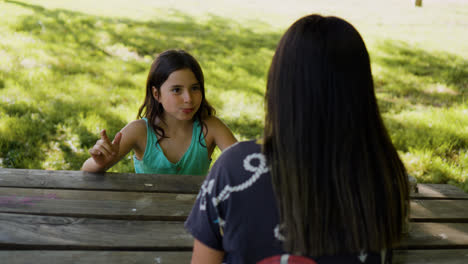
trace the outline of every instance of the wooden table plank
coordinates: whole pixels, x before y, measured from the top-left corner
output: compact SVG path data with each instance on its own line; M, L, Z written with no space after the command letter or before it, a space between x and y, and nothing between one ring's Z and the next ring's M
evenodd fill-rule
M89 249L140 250L172 250L176 249L183 250L189 250L194 242L191 235L184 230L182 222L166 221L109 220L86 218L58 217L12 214L0 213L0 247L32 249Z
M193 239L183 228L183 221L189 213L204 177L194 176L109 173L97 174L75 171L56 171L9 169L0 169L0 260L8 259L8 263L80 263L84 264L107 263L189 263ZM468 263L468 194L454 186L443 184L418 184L419 193L412 193L410 232L394 255L394 263L444 263L453 264Z
M468 199L468 194L459 188L455 186L447 184L424 184L418 183L418 193L411 193L412 198L422 199L426 198L431 199Z
M184 230L182 222L166 221L111 220L87 218L57 217L12 214L0 213L0 246L22 246L27 249L95 249L144 250L155 250L177 248L186 249L192 247L192 237ZM468 223L411 223L409 235L402 244L401 249L448 248L468 248Z
M410 223L409 233L402 243L401 249L443 249L468 249L468 223L419 223Z
M151 193L95 191L59 190L51 189L0 188L0 212L11 213L39 214L61 216L124 219L159 220L175 220L182 221L186 219L192 207L196 197L195 194Z
M123 173L91 173L79 171L48 171L44 170L12 169L0 168L0 187L38 188L59 189L105 190L124 191L166 192L187 193L197 194L205 176L181 175L165 175L145 174Z
M67 189L100 190L131 191L159 192L198 193L201 184L205 176L181 175L165 175L122 173L91 173L79 171L54 171L42 170L20 169L0 168L0 187L41 188ZM412 193L410 197L417 198L468 199L468 194L454 186L446 184L424 184L418 183L418 193Z
M189 263L192 252L165 252L117 251L70 251L66 250L62 251L26 250L17 251L11 250L0 251L0 259L8 259L9 264L28 264L32 263L39 264L62 263L87 264L105 263L122 264L170 264ZM464 264L468 263L468 249L457 249L453 250L394 250L393 264Z
M18 213L52 215L60 216L126 219L167 220L176 220L183 221L188 216L196 198L196 194L178 194L162 193L130 192L88 191L45 189L5 188L0 188L0 212L9 213ZM454 222L468 222L468 200L411 200L411 221Z
M468 200L411 200L411 204L410 217L412 221L416 221L447 222L468 222Z
M8 264L41 264L62 263L85 264L99 264L103 263L122 264L172 264L189 263L191 258L192 253L190 251L182 252L162 252L152 251L148 252L136 251L70 251L66 250L60 251L46 250L23 250L19 251L9 250L4 251L0 251L0 259L8 259Z
M408 264L406 263L415 264L464 264L468 263L468 249L448 249L446 250L398 250L394 251L393 260L393 264Z

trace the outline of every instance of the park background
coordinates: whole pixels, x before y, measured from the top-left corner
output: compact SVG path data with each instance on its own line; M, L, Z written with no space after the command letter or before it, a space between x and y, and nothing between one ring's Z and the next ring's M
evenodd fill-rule
M278 40L288 26L303 15L314 13L339 16L351 22L362 35L370 53L375 85L380 108L392 139L410 174L416 177L419 182L448 183L459 186L468 192L468 63L468 0L423 0L423 7L416 7L412 0L291 0L287 1L235 0L178 1L125 0L40 0L16 1L0 0L0 167L61 170L79 170L83 161L88 157L87 151L98 139L99 131L105 128L112 137L127 123L136 118L137 111L143 100L146 76L153 58L165 49L178 48L187 50L199 60L205 75L207 97L217 110L219 116L233 131L238 139L245 140L261 137L263 124L265 79ZM128 155L109 171L120 172L133 172L132 156Z

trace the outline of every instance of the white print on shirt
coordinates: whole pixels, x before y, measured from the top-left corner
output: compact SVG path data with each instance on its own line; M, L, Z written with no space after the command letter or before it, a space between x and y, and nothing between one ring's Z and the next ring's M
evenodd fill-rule
M280 229L279 225L276 225L275 229L274 227L274 237L280 241L284 241L285 239L285 237L280 233Z
M248 180L238 185L233 187L229 185L226 185L221 193L217 197L213 197L212 200L213 206L216 207L221 202L229 198L230 194L233 192L237 192L242 191L248 188L254 184L259 178L264 173L268 172L268 168L266 166L266 160L264 156L260 153L255 153L249 155L244 159L243 164L245 170L249 171L254 173ZM259 163L257 167L255 167L250 163L254 159L258 159Z
M206 210L206 194L211 194L214 184L214 179L213 179L208 182L206 180L201 187L201 189L197 197L197 200L201 195L200 206L200 210Z
M358 257L362 264L363 263L366 261L368 254L364 251L362 250L359 256Z

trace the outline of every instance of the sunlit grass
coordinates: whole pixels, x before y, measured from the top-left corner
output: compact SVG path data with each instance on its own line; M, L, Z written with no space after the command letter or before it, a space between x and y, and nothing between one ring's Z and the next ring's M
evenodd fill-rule
M425 0L422 8L414 7L414 1L408 0L388 0L384 1L366 0L337 0L333 1L319 0L295 0L291 1L275 0L206 0L194 2L190 0L164 1L142 0L132 0L129 5L128 0L113 0L111 5L106 1L83 0L79 1L67 0L29 0L28 3L42 6L52 9L59 8L76 11L103 17L126 18L139 21L148 21L161 20L179 22L188 18L192 21L198 23L206 22L213 14L247 26L253 31L260 32L275 30L281 31L298 18L307 14L316 13L339 16L347 19L363 33L365 39L370 41L384 39L402 40L412 45L419 46L432 51L439 50L459 53L468 59L468 51L466 31L466 18L468 14L468 6L465 0Z
M422 182L451 183L462 187L468 192L468 107L466 99L468 88L468 36L466 32L468 5L457 1L425 0L423 8L417 9L408 1L391 0L385 2L365 0L340 1L298 0L293 2L274 0L267 3L258 0L244 1L202 1L195 6L190 0L162 1L136 0L129 4L125 0L106 1L33 0L25 2L0 0L0 166L7 167L77 170L88 156L88 150L98 138L99 130L106 128L111 137L136 116L138 108L143 100L146 75L152 61L157 54L169 48L185 48L198 59L204 71L208 99L216 108L219 116L234 132L238 139L245 140L261 137L263 123L266 74L277 43L285 28L294 20L307 13L317 13L339 15L351 21L363 35L370 52L379 105L392 138L410 173ZM133 166L130 153L111 171L132 172Z

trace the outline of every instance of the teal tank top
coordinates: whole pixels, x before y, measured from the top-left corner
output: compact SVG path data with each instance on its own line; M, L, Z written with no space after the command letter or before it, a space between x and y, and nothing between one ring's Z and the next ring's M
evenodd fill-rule
M208 153L204 137L199 138L202 131L202 126L199 121L194 121L192 135L191 143L185 154L182 157L177 163L170 162L166 157L162 149L157 141L157 137L154 131L148 123L147 118L142 118L145 120L147 127L147 135L146 148L142 160L139 160L134 154L133 156L135 171L137 173L166 174L193 175L207 175L211 161L208 157ZM203 147L200 142L204 145Z

